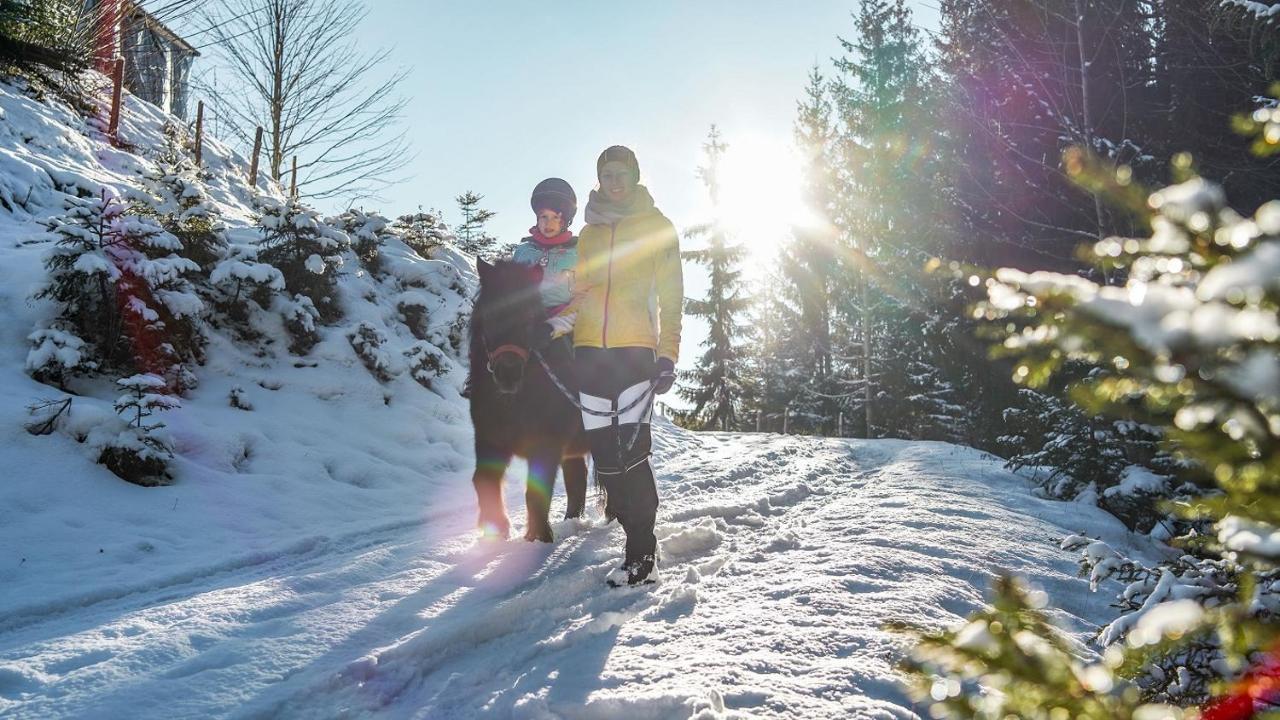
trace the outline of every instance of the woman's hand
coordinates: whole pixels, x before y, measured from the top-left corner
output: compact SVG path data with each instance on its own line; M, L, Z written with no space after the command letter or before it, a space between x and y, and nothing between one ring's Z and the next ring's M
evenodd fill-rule
M662 395L669 391L675 382L674 364L672 360L663 356L657 363L657 371L655 378L654 395Z

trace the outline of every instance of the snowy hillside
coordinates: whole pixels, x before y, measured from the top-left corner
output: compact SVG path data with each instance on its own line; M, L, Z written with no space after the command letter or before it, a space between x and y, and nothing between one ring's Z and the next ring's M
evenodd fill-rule
M66 107L36 102L9 85L0 86L0 411L5 474L0 493L0 628L24 622L24 618L131 592L179 583L215 567L237 567L324 546L326 538L396 526L418 519L433 496L457 490L456 477L470 460L467 421L458 393L464 375L449 337L463 326L473 276L467 259L443 247L427 261L392 236L381 252L383 274L375 279L348 249L337 291L345 313L339 322L318 328L319 343L303 356L289 351L280 318L261 308L251 320L264 337L252 342L211 310L208 296L193 301L204 306L208 341L205 364L193 368L197 383L180 398L181 407L158 416L175 447L174 486L153 489L128 485L95 461L101 449L99 429L119 423L111 403L119 393L109 377L77 378L69 385L77 394L53 435L37 436L25 432L29 405L70 396L28 376L29 335L57 312L52 302L32 299L48 278L42 262L55 243L41 220L62 214L69 199L107 194L127 199L156 167L150 155L164 144L164 115L130 96L122 117L121 139L133 153L108 144L95 119L86 121ZM229 259L252 257L262 233L252 225L254 197L243 180L245 164L216 141L206 139L200 187L227 228ZM384 378L375 378L352 347L354 330L366 326L383 338ZM404 352L421 348L434 342L443 374L424 387L411 373ZM410 305L424 310L416 327L403 310ZM264 180L259 189L266 201L279 200Z

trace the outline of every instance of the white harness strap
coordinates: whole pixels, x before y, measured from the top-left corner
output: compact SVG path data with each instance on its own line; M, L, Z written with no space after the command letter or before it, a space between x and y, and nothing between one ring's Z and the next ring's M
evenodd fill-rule
M648 402L639 403L617 417L619 425L651 423L652 401ZM627 388L618 396L617 406L624 408L640 399L650 388L649 381L643 381ZM608 413L613 410L614 404L608 399L580 392L579 399L584 410ZM604 417L583 411L582 416L585 429L589 431L609 427L612 423L612 417Z

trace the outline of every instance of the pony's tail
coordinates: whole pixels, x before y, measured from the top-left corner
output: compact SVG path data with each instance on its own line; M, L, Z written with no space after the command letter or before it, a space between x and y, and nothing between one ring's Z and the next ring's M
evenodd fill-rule
M598 468L593 461L592 474L596 500L598 508L602 511L605 519L605 524L612 522L616 519L616 515L612 510L608 503L608 492L605 486L600 480Z

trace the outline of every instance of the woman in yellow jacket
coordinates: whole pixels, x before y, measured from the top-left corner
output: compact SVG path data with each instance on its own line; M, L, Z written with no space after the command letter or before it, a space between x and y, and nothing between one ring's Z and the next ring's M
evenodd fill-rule
M624 146L611 146L597 160L598 189L591 192L585 211L586 226L580 234L574 280L574 300L559 316L573 322L575 366L584 420L598 476L607 493L606 512L616 517L626 532L625 576L611 576L609 584L636 584L648 581L656 559L655 517L659 499L649 458L651 448L650 425L653 395L667 393L673 384L681 330L683 293L678 236L672 223L658 211L648 190L639 183L639 165L633 152Z

